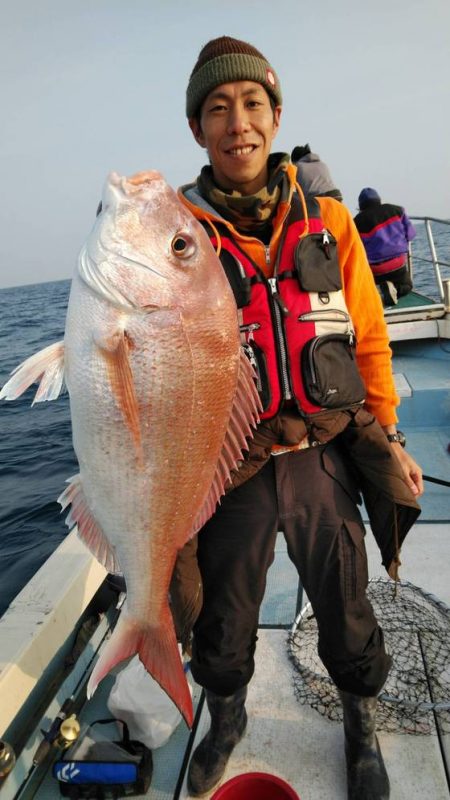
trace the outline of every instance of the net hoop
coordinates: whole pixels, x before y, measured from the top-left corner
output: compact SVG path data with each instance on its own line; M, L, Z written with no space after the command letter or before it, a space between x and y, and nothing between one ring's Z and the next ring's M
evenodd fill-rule
M428 733L436 721L436 714L450 731L450 606L431 593L407 581L400 582L395 596L395 584L391 579L376 578L369 581L367 595L381 624L385 636L386 648L393 658L393 665L385 686L379 697L379 718L386 717L384 728L391 731L396 730L412 733ZM331 719L340 719L342 715L337 689L317 656L317 626L311 604L307 603L297 616L289 635L288 644L289 656L296 670L294 682L298 699Z

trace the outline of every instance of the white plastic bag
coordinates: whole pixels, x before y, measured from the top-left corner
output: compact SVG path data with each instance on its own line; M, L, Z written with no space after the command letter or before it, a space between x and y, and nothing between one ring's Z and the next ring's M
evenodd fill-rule
M115 718L123 720L128 725L131 739L139 740L150 749L155 749L165 744L182 719L181 715L173 702L154 679L148 673L137 654L117 676L109 696L107 703L108 708Z

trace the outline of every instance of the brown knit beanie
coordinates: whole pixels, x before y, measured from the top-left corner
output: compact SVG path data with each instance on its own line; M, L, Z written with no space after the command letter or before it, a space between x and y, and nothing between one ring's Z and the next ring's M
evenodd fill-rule
M208 94L216 87L224 83L244 80L253 81L261 84L278 105L282 105L282 96L279 80L274 70L262 54L253 46L245 42L226 36L211 40L202 49L190 77L186 95L186 114L188 118L194 117Z

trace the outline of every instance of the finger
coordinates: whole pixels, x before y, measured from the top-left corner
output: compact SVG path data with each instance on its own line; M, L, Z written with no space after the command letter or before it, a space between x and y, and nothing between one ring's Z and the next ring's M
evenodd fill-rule
M419 496L420 495L420 491L418 486L414 480L409 476L407 476L406 481L407 484L410 489L415 496Z
M406 481L409 487L415 496L420 496L423 492L424 487L423 486L422 472L420 468L415 464L416 468L406 465L404 467L404 473Z
M424 486L422 474L422 472L420 469L415 472L411 474L412 479L417 490L417 495L419 496L423 494L424 490Z

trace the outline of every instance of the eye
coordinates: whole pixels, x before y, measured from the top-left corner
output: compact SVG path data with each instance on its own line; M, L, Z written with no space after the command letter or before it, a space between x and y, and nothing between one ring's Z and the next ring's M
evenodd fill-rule
M187 258L193 255L196 249L195 244L191 236L185 233L178 233L172 240L171 245L172 253L178 258Z

